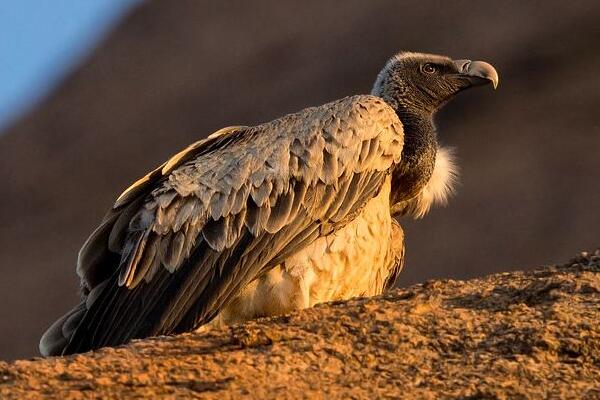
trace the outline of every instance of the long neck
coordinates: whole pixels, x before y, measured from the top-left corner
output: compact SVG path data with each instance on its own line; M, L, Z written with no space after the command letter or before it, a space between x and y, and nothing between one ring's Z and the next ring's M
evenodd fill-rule
M393 172L392 187L392 204L408 200L420 192L429 180L434 169L437 146L436 133L432 114L421 114L412 112L401 105L396 105L396 112L403 125L404 131L404 145L401 162Z

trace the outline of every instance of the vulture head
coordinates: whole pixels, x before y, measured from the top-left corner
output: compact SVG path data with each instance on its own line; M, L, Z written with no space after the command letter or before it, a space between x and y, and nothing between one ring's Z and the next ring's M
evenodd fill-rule
M398 111L410 114L421 113L432 114L459 92L470 87L492 83L494 88L498 85L499 77L493 66L486 62L465 60L453 60L448 57L443 56L419 53L402 52L391 58L379 74L372 90L372 94L381 97Z
M401 52L390 59L378 75L371 94L380 97L395 110L404 126L405 143L402 153L402 162L394 172L392 182L392 214L397 215L408 212L419 218L427 213L432 203L437 202L444 204L456 178L456 168L450 151L439 147L433 119L434 113L458 93L468 88L491 83L495 89L499 80L498 73L491 64L482 61L454 60L445 56L417 53Z

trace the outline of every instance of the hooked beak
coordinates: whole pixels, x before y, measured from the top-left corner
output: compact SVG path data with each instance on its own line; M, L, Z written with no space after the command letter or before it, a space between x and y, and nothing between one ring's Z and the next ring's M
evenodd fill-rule
M498 73L492 65L483 61L459 60L452 61L460 72L458 75L461 78L466 78L470 86L477 86L486 84L491 82L495 90L498 85L499 81Z

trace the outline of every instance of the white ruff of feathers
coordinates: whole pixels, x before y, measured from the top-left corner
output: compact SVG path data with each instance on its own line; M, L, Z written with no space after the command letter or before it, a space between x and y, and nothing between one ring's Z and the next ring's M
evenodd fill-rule
M454 189L458 179L458 169L452 149L448 148L440 147L437 151L434 169L431 178L420 193L409 201L403 208L405 213L416 218L421 218L427 214L433 204L442 205L446 205L450 196L454 193Z

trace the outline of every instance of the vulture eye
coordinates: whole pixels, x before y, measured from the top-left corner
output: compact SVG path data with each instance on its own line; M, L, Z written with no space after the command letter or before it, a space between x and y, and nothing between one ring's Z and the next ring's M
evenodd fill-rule
M432 74L436 73L437 69L436 68L433 64L429 63L427 63L422 66L422 71L427 74Z

